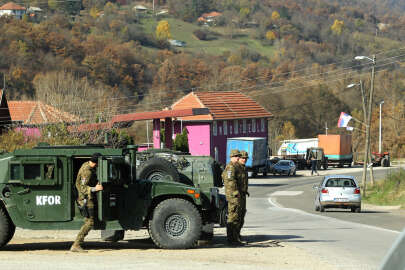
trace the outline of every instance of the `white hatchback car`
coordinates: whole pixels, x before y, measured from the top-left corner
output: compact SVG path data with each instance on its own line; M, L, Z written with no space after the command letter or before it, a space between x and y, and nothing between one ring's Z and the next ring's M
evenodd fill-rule
M314 186L314 189L316 189L315 206L316 211L324 212L326 208L338 208L351 209L352 212L361 212L361 198L360 189L358 184L354 176L342 175L329 175L325 176L319 186Z

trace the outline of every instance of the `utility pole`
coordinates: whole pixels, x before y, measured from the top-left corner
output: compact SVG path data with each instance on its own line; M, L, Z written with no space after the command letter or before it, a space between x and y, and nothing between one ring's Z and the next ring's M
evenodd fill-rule
M376 61L376 57L374 54L372 59L366 58L372 61L372 66L371 83L369 95L369 99L367 116L366 123L366 133L365 152L363 169L362 184L362 188L363 188L362 192L363 196L366 196L366 188L367 168L369 155L370 143L370 129L371 123L372 107L373 99L374 85L375 69ZM367 57L362 57L357 59L363 59Z

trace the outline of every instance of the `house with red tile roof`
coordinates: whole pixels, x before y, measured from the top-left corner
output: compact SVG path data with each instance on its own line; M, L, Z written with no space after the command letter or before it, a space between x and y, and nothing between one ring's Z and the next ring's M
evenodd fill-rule
M13 16L18 19L22 19L23 16L26 12L26 8L22 6L16 4L12 2L9 2L1 6L0 7L0 16Z
M215 23L215 21L218 17L222 16L222 13L214 11L207 13L203 13L197 20L198 23L209 24Z
M181 117L176 118L173 125L175 134L181 133L182 128L186 128L188 133L189 150L192 155L208 155L212 156L221 163L226 163L226 146L227 138L240 137L268 137L268 121L273 115L266 110L254 100L242 93L231 91L224 92L192 92L180 99L171 106L171 110L178 110L190 108L208 108L209 113L204 115L200 115Z
M66 112L61 111L52 106L45 104L40 101L8 101L8 106L10 113L12 122L17 123L28 126L50 124L55 123L66 122L68 123L79 122L82 120L76 116Z

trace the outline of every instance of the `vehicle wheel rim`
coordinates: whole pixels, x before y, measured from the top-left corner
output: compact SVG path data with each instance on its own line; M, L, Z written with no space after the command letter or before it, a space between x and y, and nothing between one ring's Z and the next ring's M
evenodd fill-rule
M189 223L186 217L178 214L175 214L168 217L165 222L165 229L168 234L172 237L178 237L184 234L188 229L188 223Z

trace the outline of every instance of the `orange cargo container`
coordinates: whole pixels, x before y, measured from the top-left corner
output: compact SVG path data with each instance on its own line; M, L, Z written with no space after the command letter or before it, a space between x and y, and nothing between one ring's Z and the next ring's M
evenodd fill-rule
M328 158L329 163L334 163L340 165L348 164L350 165L352 161L353 157L352 152L352 142L351 135L335 135L318 135L318 146L324 149L325 156Z

